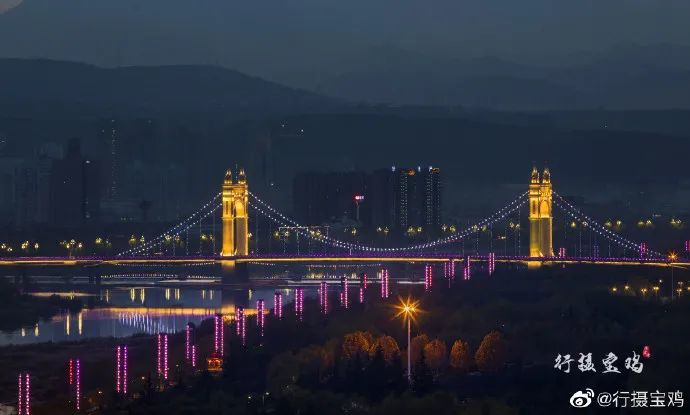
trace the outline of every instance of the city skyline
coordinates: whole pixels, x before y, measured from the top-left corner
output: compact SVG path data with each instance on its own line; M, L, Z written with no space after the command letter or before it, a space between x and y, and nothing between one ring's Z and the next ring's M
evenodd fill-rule
M521 0L352 0L303 0L250 2L227 0L0 0L0 415L242 414L251 415L548 415L584 411L684 413L690 379L682 362L690 361L690 331L686 330L690 301L690 2L679 0Z

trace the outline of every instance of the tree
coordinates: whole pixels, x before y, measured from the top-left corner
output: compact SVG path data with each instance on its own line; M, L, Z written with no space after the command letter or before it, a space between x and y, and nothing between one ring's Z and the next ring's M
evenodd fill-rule
M475 360L478 367L481 371L496 371L500 369L505 365L507 350L507 346L503 335L497 331L492 331L484 337L475 355Z
M365 371L365 376L363 380L364 391L370 399L380 398L384 395L380 392L386 389L387 383L386 363L383 350L381 346L377 346Z
M436 378L442 372L446 365L447 357L447 346L441 339L435 339L424 346L424 354L426 359L426 363Z
M271 392L276 393L281 392L284 388L292 385L297 382L299 375L299 362L295 356L290 352L286 352L275 356L270 362L267 371L267 387Z
M368 357L369 351L371 348L373 341L373 336L367 332L357 331L357 332L346 334L343 341L342 350L343 355L348 361L356 357L360 358Z
M419 358L414 365L412 375L412 386L414 391L420 395L427 393L433 388L433 377L426 363L425 353L424 353L423 348Z
M411 339L411 359L413 364L419 360L422 354L424 347L430 340L426 334L422 334L415 337Z
M326 355L326 351L321 346L315 345L311 345L302 349L298 352L296 357L299 362L300 384L313 387L321 383L331 370L330 364Z
M390 336L384 336L386 335L378 337L372 345L369 352L372 359L377 352L380 347L384 359L387 365L391 365L394 361L400 354L400 350L398 344L395 339Z
M450 356L450 366L455 369L464 372L468 372L472 364L472 356L470 348L468 343L461 340L456 340L453 345L451 349Z

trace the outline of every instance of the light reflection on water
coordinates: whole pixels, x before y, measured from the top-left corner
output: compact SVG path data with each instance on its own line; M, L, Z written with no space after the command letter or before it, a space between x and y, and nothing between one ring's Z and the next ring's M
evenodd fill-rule
M293 311L294 306L287 306L294 302L295 288L303 288L302 298L317 298L321 281L334 286L334 292L341 291L342 277L348 278L354 285L363 271L369 272L371 282L378 280L376 267L364 270L358 267L356 272L351 271L352 267L328 266L319 271L317 266L304 273L285 273L279 286L261 286L261 283L278 283L275 276L252 280L259 283L259 288L221 288L217 285L213 286L213 276L192 276L182 280L178 278L164 280L161 275L125 274L103 276L104 283L98 288L86 284L88 277L76 276L72 279L80 289L66 289L60 292L35 292L31 294L45 297L56 294L66 298L81 300L85 307L80 313L64 312L47 321L41 321L34 326L22 328L12 332L0 332L0 345L79 341L83 339L105 337L125 337L137 334L171 333L181 331L189 322L196 325L218 313L224 314L226 321L234 318L235 306L242 306L246 316L255 315L257 300L263 299L266 313L274 309L275 293L281 292L284 313ZM48 276L36 276L31 279L38 286L54 286L55 278ZM115 284L135 284L125 288ZM398 284L411 283L404 278ZM301 276L295 281L289 281L296 276Z
M79 313L62 313L47 321L41 321L33 327L25 327L9 333L0 333L0 345L74 341L88 338L107 337L125 337L140 333L153 334L161 332L170 333L181 331L189 321L196 325L218 313L222 313L228 318L232 318L236 305L244 307L247 315L255 314L256 299L264 299L267 309L273 307L274 292L278 290L283 294L284 305L293 300L294 288L279 288L270 287L255 289L241 289L223 290L212 288L171 288L150 286L129 288L103 288L91 295L79 291L60 293L60 295L71 298L80 297L86 306L89 302L89 297L96 301L94 308L85 308ZM43 296L55 293L38 293Z

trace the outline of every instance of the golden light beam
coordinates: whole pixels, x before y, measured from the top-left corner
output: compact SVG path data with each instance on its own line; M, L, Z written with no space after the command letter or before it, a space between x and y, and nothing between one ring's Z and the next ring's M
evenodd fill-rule
M399 304L394 306L397 312L393 318L403 317L403 321L409 319L413 322L416 322L416 315L421 312L419 305L420 304L418 300L412 300L408 295L408 299L403 299L399 296Z

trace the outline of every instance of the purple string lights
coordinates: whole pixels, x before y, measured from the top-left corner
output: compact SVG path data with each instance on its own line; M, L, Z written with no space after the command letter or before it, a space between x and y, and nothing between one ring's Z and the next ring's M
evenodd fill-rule
M431 290L432 286L433 276L433 270L431 264L426 264L424 270L424 276L425 290L427 291Z
M328 293L327 284L324 280L320 283L319 294L320 306L322 314L326 315L328 312Z
M127 394L128 384L128 347L125 345L121 345L116 347L116 391L118 394L125 395Z
M17 414L20 415L30 415L30 398L31 394L30 375L29 373L20 373L18 376L18 401Z
M346 309L350 308L349 307L349 293L348 286L349 286L348 282L347 277L343 276L341 279L341 294L340 292L341 305Z
M295 291L295 300L294 304L295 308L295 315L299 318L300 322L303 318L304 304L304 292L303 288L296 288Z
M382 299L386 299L388 298L390 293L389 288L389 273L388 269L382 269L380 273L381 277L381 297Z
M70 359L68 365L68 379L70 388L70 392L72 397L74 401L75 410L79 411L81 406L81 378L80 359Z
M488 271L489 275L493 275L495 271L496 263L496 255L494 252L490 252L492 253L489 253L488 262Z
M282 319L282 310L283 306L282 301L282 294L279 292L275 292L274 297L274 313L277 319Z
M236 334L240 337L243 346L246 346L246 317L245 313L244 308L240 306L236 306L235 311Z
M157 336L157 373L160 379L167 381L169 376L168 347L168 335L160 332Z
M221 314L217 314L214 318L214 353L220 357L224 356L224 328L223 317Z

